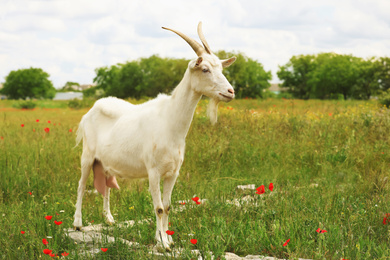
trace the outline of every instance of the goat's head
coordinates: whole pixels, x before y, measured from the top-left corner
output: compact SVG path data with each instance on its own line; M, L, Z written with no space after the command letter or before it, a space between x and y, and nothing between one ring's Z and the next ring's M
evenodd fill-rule
M235 98L234 89L222 73L222 69L232 65L237 58L233 57L225 60L220 60L217 56L213 54L202 32L202 23L199 21L198 28L198 34L203 46L193 39L176 30L163 27L162 28L172 31L184 39L192 48L198 56L198 58L189 62L188 69L190 70L191 78L191 85L194 91L211 98L208 109L208 114L213 124L217 121L217 106L220 101L228 102Z

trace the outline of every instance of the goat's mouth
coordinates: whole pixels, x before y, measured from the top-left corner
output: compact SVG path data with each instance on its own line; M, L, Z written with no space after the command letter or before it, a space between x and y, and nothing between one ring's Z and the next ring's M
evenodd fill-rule
M234 95L228 95L230 96L226 95L225 95L221 93L218 94L220 95L226 99L228 100L226 101L232 101L230 100L234 99Z

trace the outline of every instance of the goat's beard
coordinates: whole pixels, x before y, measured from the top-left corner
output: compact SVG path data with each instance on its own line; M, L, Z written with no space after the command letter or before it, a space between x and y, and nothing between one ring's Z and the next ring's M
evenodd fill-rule
M220 101L217 99L210 99L207 111L207 114L210 119L211 123L214 124L217 122L218 112L218 105Z

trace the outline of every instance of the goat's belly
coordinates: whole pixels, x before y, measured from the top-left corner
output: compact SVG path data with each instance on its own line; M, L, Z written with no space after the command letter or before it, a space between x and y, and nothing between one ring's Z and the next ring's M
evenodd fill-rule
M145 167L139 166L132 166L122 167L118 165L117 166L113 166L109 165L111 166L105 166L104 168L108 175L113 176L117 176L121 178L129 179L140 178L147 178L148 176L147 172Z

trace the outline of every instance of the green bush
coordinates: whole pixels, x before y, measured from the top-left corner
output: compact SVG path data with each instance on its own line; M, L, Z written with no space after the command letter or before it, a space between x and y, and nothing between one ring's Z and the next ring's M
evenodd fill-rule
M20 101L16 103L13 104L13 107L20 109L33 109L35 108L37 104L30 100L26 100L28 101Z
M381 104L387 107L388 108L390 108L390 89L386 90L388 91L383 91L381 95L378 98L378 99L380 103Z
M74 109L78 109L92 107L92 106L95 101L94 99L81 99L83 100L77 99L76 98L71 100L68 103L68 107Z

